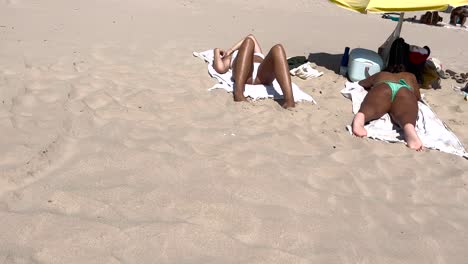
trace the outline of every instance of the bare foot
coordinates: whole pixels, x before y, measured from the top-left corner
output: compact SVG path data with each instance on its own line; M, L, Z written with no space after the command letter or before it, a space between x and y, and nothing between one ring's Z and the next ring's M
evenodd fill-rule
M239 102L247 101L246 97L244 95L245 84L241 85L235 82L234 84L233 91L234 101Z
M365 116L363 113L359 112L355 115L352 125L352 130L353 134L359 137L363 137L367 136L367 132L365 128L364 129L365 120Z
M405 140L409 148L415 150L420 151L423 149L423 145L419 137L416 132L415 127L411 124L406 124L403 129L404 131Z
M295 107L295 102L293 101L285 101L282 105L282 107L286 109Z
M242 94L238 94L234 93L234 101L239 102L247 101L246 97Z

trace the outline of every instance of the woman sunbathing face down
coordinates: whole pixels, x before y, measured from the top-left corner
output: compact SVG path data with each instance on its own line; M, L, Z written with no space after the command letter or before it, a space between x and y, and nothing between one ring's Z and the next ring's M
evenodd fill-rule
M393 121L403 129L404 137L408 147L415 150L422 150L422 143L415 129L418 112L418 100L420 100L420 95L419 86L415 76L411 73L401 71L405 70L403 65L398 65L392 69L388 69L389 71L380 72L365 79L359 82L368 92L361 105L359 112L355 115L352 125L352 131L354 135L361 137L367 136L367 132L364 126L367 122L380 118L385 114L389 113Z
M277 80L283 93L284 99L283 108L289 108L295 106L289 69L284 48L281 44L277 44L270 49L265 57L256 39L253 35L249 35L242 39L231 48L225 51L218 48L214 48L214 59L213 68L219 73L223 74L232 68L234 84L234 101L246 101L244 94L245 84L254 84L271 85L274 80Z

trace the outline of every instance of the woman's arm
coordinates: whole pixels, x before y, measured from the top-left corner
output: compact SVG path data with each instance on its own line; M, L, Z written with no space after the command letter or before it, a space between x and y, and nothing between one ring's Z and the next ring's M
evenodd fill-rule
M413 86L414 91L414 95L415 94L418 101L422 100L421 99L421 97L419 85L416 81L416 86Z
M261 54L261 49L257 41L254 36L250 34L246 37L242 39L226 51L220 50L219 48L215 48L214 51L214 62L213 66L216 71L221 74L225 73L229 70L231 62L232 57L232 53L240 48L245 39L249 38L253 40L255 44L254 52L260 52Z
M362 80L357 83L362 86L365 90L369 90L374 85L376 77L377 78L378 73L373 75L372 75L363 80Z
M254 50L254 52L262 53L262 51L258 42L255 37L251 34L249 34L249 35L242 39L237 43L229 49L226 51L226 55L224 56L228 56L230 55L235 51L239 49L244 41L248 38L252 39L255 45Z
M227 56L231 55L234 51L238 50L246 38L250 37L250 35L246 37L241 39L238 43L234 44L231 48L227 50L225 56Z
M227 72L229 70L231 61L231 57L230 55L226 56L226 52L223 51L218 48L215 48L214 51L214 58L213 67L218 73L223 74Z

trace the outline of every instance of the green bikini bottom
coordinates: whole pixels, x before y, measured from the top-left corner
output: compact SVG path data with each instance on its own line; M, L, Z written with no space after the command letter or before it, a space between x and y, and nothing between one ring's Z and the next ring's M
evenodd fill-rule
M393 102L396 95L399 90L403 87L407 88L407 89L412 91L412 87L406 83L404 79L400 79L399 82L388 81L384 81L380 82L383 83L387 84L390 88L392 92L391 97L391 101Z

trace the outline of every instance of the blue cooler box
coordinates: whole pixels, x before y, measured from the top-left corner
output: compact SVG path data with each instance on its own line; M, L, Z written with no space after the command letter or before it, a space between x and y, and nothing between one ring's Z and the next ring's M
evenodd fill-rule
M354 82L362 80L368 77L366 74L366 68L368 68L369 76L379 72L383 69L383 61L379 54L371 50L364 49L360 48L357 48L352 50L349 56L348 71L348 76L350 80Z

